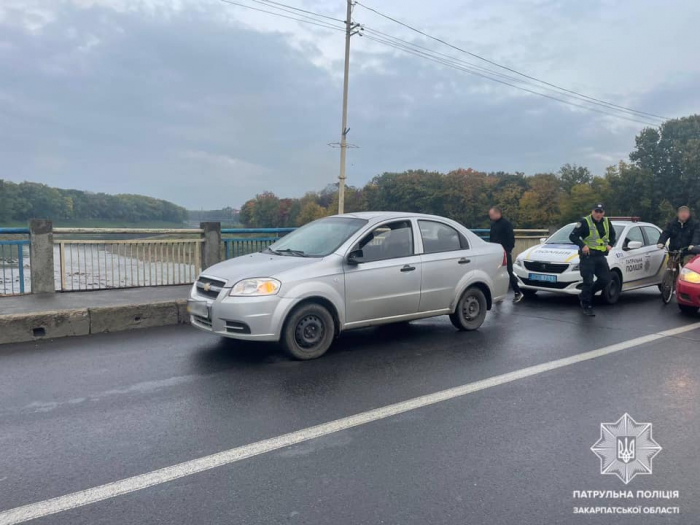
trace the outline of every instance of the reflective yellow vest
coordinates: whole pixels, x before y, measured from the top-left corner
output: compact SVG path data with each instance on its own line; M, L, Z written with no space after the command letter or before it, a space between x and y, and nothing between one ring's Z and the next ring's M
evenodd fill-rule
M604 217L603 220L605 234L601 237L594 221L591 215L588 215L585 219L589 227L589 234L583 241L586 246L593 250L597 250L605 252L607 251L607 245L609 244L610 236L610 223L608 218Z

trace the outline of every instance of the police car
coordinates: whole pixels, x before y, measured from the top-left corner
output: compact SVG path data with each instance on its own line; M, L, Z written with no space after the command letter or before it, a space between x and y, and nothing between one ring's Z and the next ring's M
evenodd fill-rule
M640 222L638 218L611 219L611 223L616 233L616 243L608 255L608 263L611 270L611 283L602 293L604 301L611 305L618 301L621 292L661 284L665 268L666 251L656 247L661 231L655 224ZM518 256L513 267L523 293L527 296L543 291L575 295L580 293L583 282L580 274L578 247L570 241L569 236L576 225L572 223L565 226L546 239L542 239L542 244L528 249Z

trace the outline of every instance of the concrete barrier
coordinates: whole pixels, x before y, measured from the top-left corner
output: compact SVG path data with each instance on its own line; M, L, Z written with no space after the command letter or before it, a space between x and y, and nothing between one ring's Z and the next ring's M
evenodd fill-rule
M0 344L16 343L73 336L122 331L154 327L189 323L189 316L186 311L186 299L153 303L103 306L65 310L0 315Z
M0 316L0 344L33 341L46 338L57 338L71 336L86 335L90 334L90 317L87 309L79 309L75 310L49 311L37 313L13 314Z
M173 301L167 302L137 305L121 306L110 306L89 308L90 324L90 334L103 333L179 324L178 305Z

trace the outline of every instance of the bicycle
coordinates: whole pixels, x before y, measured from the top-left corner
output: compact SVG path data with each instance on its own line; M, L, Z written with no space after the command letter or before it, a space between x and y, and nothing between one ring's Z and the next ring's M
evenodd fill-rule
M664 304L669 304L671 301L675 292L676 288L677 279L681 269L683 257L687 250L687 248L681 248L683 249L673 251L669 250L668 253L669 257L663 279L661 285L659 286Z

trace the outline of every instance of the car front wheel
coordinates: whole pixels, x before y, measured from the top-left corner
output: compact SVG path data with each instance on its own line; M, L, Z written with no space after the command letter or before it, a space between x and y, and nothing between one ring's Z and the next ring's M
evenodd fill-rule
M620 276L617 272L612 272L611 280L607 287L603 290L602 295L603 299L605 303L611 305L617 303L620 297L622 289L622 284Z
M281 341L284 350L292 357L299 360L308 360L317 358L323 355L331 345L335 336L335 324L332 316L326 308L318 304L311 303L300 306L292 312L285 323L282 334Z
M461 331L470 331L478 329L483 323L487 312L487 300L482 290L476 287L471 287L464 292L458 302L457 307L454 313L450 315L450 319L455 328Z

